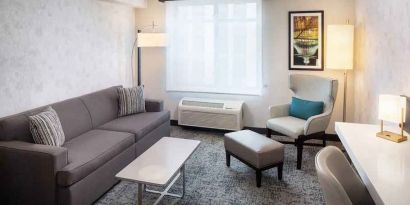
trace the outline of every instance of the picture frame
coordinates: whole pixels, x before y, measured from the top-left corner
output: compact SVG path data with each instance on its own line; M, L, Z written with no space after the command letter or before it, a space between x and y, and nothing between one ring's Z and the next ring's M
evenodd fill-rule
M289 14L289 70L323 71L324 69L324 10L317 10L315 11L290 11Z

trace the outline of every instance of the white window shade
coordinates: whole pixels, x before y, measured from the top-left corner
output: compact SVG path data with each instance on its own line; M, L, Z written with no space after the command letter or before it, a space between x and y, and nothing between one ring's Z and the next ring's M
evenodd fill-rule
M175 1L166 3L166 19L168 39L167 56L167 91L180 91L203 92L237 94L260 95L262 86L261 51L261 0L196 0L194 1Z

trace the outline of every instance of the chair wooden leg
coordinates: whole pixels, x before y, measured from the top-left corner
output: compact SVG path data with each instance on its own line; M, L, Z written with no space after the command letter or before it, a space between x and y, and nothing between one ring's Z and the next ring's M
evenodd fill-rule
M227 167L230 167L230 153L228 152L226 152L226 163Z
M283 162L282 164L278 165L278 179L281 180L282 180L283 168Z
M261 179L262 171L260 170L256 170L256 184L258 188L261 187Z
M323 147L326 147L326 136L327 135L323 134Z
M303 145L303 141L300 137L297 141L297 169L301 170L299 169L301 169L302 161Z
M266 128L266 136L267 138L271 138L272 132L272 130L268 128Z

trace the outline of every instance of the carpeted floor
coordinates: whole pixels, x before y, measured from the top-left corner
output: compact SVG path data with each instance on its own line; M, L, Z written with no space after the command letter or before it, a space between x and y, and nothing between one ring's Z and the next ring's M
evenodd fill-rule
M321 147L313 147L307 146L304 148L303 157L302 170L296 170L296 147L292 145L285 145L285 158L283 174L283 181L277 180L277 168L264 171L262 175L262 188L257 188L255 182L255 171L232 157L230 169L225 164L225 155L223 143L223 133L219 132L194 130L177 127L172 127L171 136L175 137L200 140L202 142L200 146L197 150L187 162L186 167L186 193L183 199L169 197L165 197L161 204L241 204L245 205L252 204L324 204L324 198L319 185L315 170L314 161L314 157ZM137 186L135 183L125 182L121 182L116 185L95 203L99 205L114 204L135 204L136 200ZM157 195L148 193L144 193L144 204L151 204L156 201ZM171 191L180 193L182 188L180 179Z

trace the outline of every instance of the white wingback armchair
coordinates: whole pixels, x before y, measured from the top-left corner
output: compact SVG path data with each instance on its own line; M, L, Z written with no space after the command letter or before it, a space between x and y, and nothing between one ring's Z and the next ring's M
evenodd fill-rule
M290 74L290 83L289 87L293 92L295 97L306 100L315 101L320 101L324 102L324 112L321 114L313 116L305 120L290 116L289 115L290 104L269 106L270 114L270 118L267 122L267 137L271 138L272 131L289 137L293 139L294 143L297 147L297 169L301 169L303 145L318 145L304 142L311 139L319 139L323 140L323 146L326 145L325 131L329 124L337 93L338 81L335 79L309 75L295 74Z

